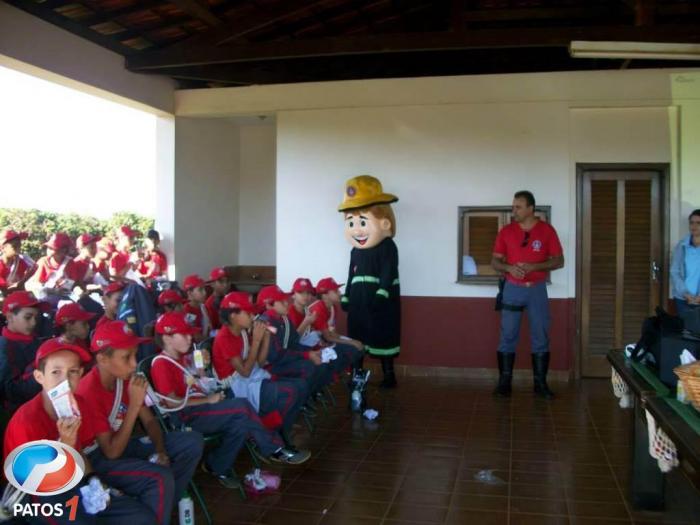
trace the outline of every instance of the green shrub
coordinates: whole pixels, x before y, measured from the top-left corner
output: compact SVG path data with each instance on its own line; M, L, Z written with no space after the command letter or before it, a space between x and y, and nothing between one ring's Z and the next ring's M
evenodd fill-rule
M22 250L35 260L44 255L43 243L55 232L64 232L74 238L83 233L99 234L105 236L113 237L116 229L122 225L127 225L143 234L154 227L154 220L134 213L126 212L116 212L108 219L102 219L70 213L66 214L49 212L33 209L6 209L0 208L0 231L8 228L18 231L25 231L30 234L29 238L23 242Z

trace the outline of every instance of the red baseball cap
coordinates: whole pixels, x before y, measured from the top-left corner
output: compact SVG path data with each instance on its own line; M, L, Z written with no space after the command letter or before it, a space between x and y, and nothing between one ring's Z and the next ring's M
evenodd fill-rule
M109 295L113 293L121 291L126 287L125 283L121 282L112 282L107 285L107 286L103 288L103 295Z
M267 303L273 303L279 301L283 302L289 300L289 294L283 292L279 286L275 285L271 285L262 288L259 292L257 296L256 304L259 306L263 306Z
M88 363L92 361L92 356L84 349L79 346L67 342L61 337L57 337L48 340L41 344L37 350L34 363L35 368L39 368L39 362L54 353L65 350L70 351L78 355L82 363Z
M5 299L2 310L4 314L6 314L18 308L29 308L31 307L38 308L42 311L48 311L49 307L50 307L48 303L38 300L33 293L26 291L17 291L8 295Z
M331 277L327 277L329 278L324 278L319 281L316 287L316 290L319 295L321 295L333 290L338 291L344 284L339 284Z
M239 309L251 313L255 313L257 310L255 306L251 303L249 294L245 292L231 292L222 299L220 306L221 309Z
M136 231L131 228L127 225L122 225L117 230L120 234L130 238L134 238L140 236L139 232Z
M49 239L44 245L45 247L50 248L54 250L58 250L66 248L70 248L72 244L71 238L66 234L62 232L58 232L51 235Z
M97 327L92 338L91 347L91 351L96 352L106 348L121 349L125 349L134 347L141 343L151 341L150 338L136 336L124 321L108 321Z
M0 235L0 244L4 244L16 239L24 240L28 238L29 234L26 232L19 232L9 229L3 231Z
M87 233L83 233L76 239L76 244L79 249L84 247L89 244L94 243L98 241L102 238L100 235L95 235Z
M218 280L223 278L227 278L229 276L228 275L223 267L219 267L212 269L210 273L209 279L206 283L210 283Z
M76 303L69 303L61 307L57 312L55 318L55 325L61 326L68 322L79 321L88 321L95 317L95 313L88 312L82 308L82 306Z
M160 316L157 321L155 327L156 333L163 335L173 335L177 334L190 335L201 332L199 329L188 324L185 318L185 314L181 312L169 312Z
M202 278L195 274L185 276L183 283L183 288L188 291L194 288L206 286L206 282Z
M297 278L294 282L292 289L292 293L309 292L315 295L316 291L310 279L306 278Z
M160 293L158 297L158 305L162 306L174 304L184 304L188 300L175 290L171 289L167 289Z

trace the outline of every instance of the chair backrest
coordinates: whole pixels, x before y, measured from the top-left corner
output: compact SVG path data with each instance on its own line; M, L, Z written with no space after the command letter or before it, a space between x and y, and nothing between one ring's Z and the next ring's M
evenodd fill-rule
M155 395L153 395L149 392L148 394L153 404L152 404L151 408L159 422L163 431L168 432L174 430L174 426L167 414L160 409L159 401ZM155 393L156 391L153 385L151 370L153 361L157 355L151 355L141 360L137 365L137 373L142 373L146 378L148 384L149 390Z

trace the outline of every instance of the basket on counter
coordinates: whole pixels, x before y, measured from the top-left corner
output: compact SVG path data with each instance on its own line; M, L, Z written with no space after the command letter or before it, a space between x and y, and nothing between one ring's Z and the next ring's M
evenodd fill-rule
M700 360L692 363L675 368L674 372L682 383L686 396L696 410L700 411Z

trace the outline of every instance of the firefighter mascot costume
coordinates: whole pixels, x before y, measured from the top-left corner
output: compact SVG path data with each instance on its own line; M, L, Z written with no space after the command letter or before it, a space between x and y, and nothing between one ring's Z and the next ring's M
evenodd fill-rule
M364 343L368 353L381 361L384 379L379 386L393 389L396 385L394 362L400 351L400 290L398 268L398 251L393 239L396 233L396 222L391 203L398 202L398 197L384 192L380 180L368 175L362 175L346 181L344 199L338 210L344 214L345 236L353 248L351 252L348 278L341 305L348 315L348 336Z

